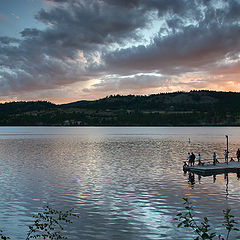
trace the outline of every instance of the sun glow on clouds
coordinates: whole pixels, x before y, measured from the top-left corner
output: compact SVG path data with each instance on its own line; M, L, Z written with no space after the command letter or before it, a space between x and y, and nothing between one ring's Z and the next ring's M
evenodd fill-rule
M240 67L240 45L239 41L240 33L240 2L236 0L228 1L220 0L198 1L176 0L171 1L118 0L43 0L34 20L38 22L40 27L27 27L21 31L21 38L0 36L0 78L1 84L0 93L2 97L0 101L7 99L29 100L46 99L59 103L85 99L94 99L112 94L147 94L183 90L202 89L239 91ZM38 2L27 0L28 4L35 4ZM17 20L25 22L24 16Z
M77 52L77 56L78 56L76 60L76 61L81 62L85 64L88 62L84 55L83 51L78 50Z

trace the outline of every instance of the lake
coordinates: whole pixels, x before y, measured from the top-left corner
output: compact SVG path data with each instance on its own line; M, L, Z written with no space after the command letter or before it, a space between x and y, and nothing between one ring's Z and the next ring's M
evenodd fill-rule
M12 239L26 239L27 226L33 222L33 215L47 205L56 209L67 210L73 207L75 213L79 214L80 219L73 219L74 223L65 227L70 239L100 240L175 239L193 239L193 233L186 229L177 229L177 223L173 219L177 213L183 211L183 197L188 197L193 203L198 217L208 216L218 231L221 228L223 216L222 209L231 208L234 216L240 219L240 183L236 174L228 174L228 181L225 175L220 175L200 178L196 175L189 180L189 176L182 171L183 161L187 160L187 152L201 153L203 158L211 158L214 150L219 158L223 157L226 146L226 134L229 135L229 146L230 156L235 158L235 154L240 145L240 128L236 127L0 127L0 189L1 193L0 216L0 228Z

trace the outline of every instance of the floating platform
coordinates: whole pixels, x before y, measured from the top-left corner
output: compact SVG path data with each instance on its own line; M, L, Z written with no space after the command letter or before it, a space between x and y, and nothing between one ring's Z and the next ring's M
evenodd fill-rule
M201 165L189 166L183 166L183 171L188 171L203 176L208 176L226 173L240 173L240 162L228 162L228 164L226 163L216 163L216 165L210 164Z

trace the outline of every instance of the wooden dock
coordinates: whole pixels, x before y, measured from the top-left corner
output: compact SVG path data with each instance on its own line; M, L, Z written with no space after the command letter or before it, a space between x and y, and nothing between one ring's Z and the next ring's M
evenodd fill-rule
M198 174L198 175L207 176L215 175L219 174L228 173L240 173L240 162L228 162L228 164L226 163L216 163L216 165L210 164L201 165L189 166L183 166L183 171L187 171Z

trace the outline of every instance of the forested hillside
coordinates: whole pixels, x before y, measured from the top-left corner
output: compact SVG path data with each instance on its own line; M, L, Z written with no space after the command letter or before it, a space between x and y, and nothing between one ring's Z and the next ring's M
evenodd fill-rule
M132 95L124 96L116 95L93 101L81 101L60 105L56 105L49 102L40 101L34 102L15 102L0 104L0 125L84 125L106 125L127 126L125 125L136 126L140 125L151 126L155 125L160 126L172 125L174 126L205 125L240 125L240 93L230 92L202 91L193 91L189 92L184 92L164 93L145 96L136 96Z
M119 109L142 110L148 110L171 111L202 111L217 110L236 111L240 111L240 93L228 92L204 91L193 91L189 92L180 92L168 93L156 94L148 96L137 96L133 95L123 96L117 95L111 96L98 100L89 102L85 101L75 102L77 103L71 103L65 106L71 106L94 109L108 109L115 110Z

